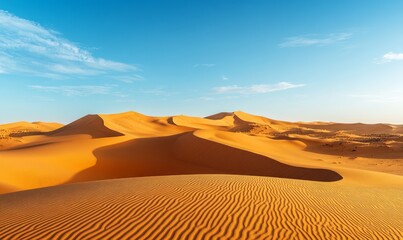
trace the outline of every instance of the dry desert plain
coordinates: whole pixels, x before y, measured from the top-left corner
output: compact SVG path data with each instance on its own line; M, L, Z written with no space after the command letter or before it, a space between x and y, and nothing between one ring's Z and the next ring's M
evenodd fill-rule
M347 124L316 122L311 123L279 121L239 112L221 113L204 118L184 116L153 117L134 112L103 115L88 115L64 126L56 123L22 122L0 125L0 239L257 239L403 239L403 126L387 124Z

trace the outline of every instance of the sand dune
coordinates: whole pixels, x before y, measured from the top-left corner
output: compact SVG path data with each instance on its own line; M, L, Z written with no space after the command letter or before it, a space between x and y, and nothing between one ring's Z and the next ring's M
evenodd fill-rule
M351 124L329 123L322 123L318 124L304 124L303 126L314 129L323 129L331 131L348 131L352 133L365 134L388 134L392 133L396 131L394 127L388 124L367 124L357 123Z
M5 239L400 239L403 235L403 209L401 204L403 193L402 189L398 190L346 185L338 183L326 183L274 178L228 175L191 175L185 176L151 177L103 181L70 185L11 194L3 196L0 200L1 209L0 238Z
M148 116L134 112L114 114L88 115L69 124L19 122L0 126L0 226L0 239L210 239L310 239L314 236L320 239L372 239L398 239L402 236L403 156L403 129L401 125L381 124L296 123L281 121L237 111L217 114L204 118L180 115L161 117ZM57 187L37 189L51 186Z
M6 149L23 144L29 142L29 139L22 137L29 136L34 136L54 130L59 128L64 125L57 123L35 122L30 123L28 122L15 122L17 123L4 124L0 125L0 150Z
M18 133L22 133L27 132L25 133L32 132L45 132L50 131L63 126L63 125L58 123L36 122L31 122L33 123L27 122L16 122L14 123L4 124L0 125L0 128L3 133L13 133L17 134Z
M229 122L223 119L211 120L213 119L203 118L199 118L184 116L175 116L171 118L172 123L179 126L182 126L194 129L214 129L219 130L217 129L227 130L231 127L233 126L233 122Z
M98 115L88 115L81 118L71 123L56 130L47 133L47 135L52 136L63 136L70 135L85 134L89 135L94 138L102 138L109 137L122 136L123 134L119 132L113 130L104 125L104 120Z
M163 136L170 135L189 130L188 128L179 127L174 125L170 123L170 117L153 117L144 115L136 112L131 111L119 114L107 114L100 115L104 121L106 126L119 132L134 137L144 137Z

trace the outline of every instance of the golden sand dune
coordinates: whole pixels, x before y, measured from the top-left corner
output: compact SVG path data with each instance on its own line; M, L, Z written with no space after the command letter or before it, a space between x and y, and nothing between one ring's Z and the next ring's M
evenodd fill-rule
M68 135L85 134L89 135L93 138L102 138L109 137L122 136L123 134L108 128L104 123L104 120L98 115L88 115L81 118L69 124L51 132L47 133L47 135L52 136L63 136Z
M311 124L307 123L309 124L302 124L302 126L304 126L308 128L317 129L323 129L331 131L348 131L352 133L365 134L386 134L401 133L402 126L395 126L388 124L368 124L356 123L352 124L330 123L323 123Z
M57 129L64 125L57 123L33 122L32 123L26 122L15 122L17 123L4 124L0 125L0 150L9 148L20 144L24 144L25 139L21 137L28 136L37 135Z
M197 118L185 116L175 116L171 118L172 123L179 126L182 126L195 129L212 129L219 130L217 129L227 130L231 127L233 127L233 121L226 121L226 119L220 119L214 120L206 118Z
M19 134L17 133L26 133L35 132L33 133L42 132L47 132L61 127L64 125L57 123L37 122L31 122L33 123L27 122L16 122L14 123L4 124L0 125L0 128L3 133L3 134L8 133L13 133L17 135ZM20 135L23 136L23 134Z
M151 177L102 181L62 186L5 195L0 200L1 209L0 238L5 240L10 239L400 239L403 235L403 190L347 185L340 183L326 183L275 178L232 175L189 175L183 176Z
M106 127L113 129L123 134L138 138L139 137L144 137L163 136L170 135L190 130L185 127L179 127L172 124L171 119L173 117L153 117L144 115L136 112L131 111L127 112L118 114L107 114L99 115L104 121Z
M0 235L0 239L174 239L291 239L310 239L315 236L320 239L344 238L363 239L398 239L402 236L403 156L403 129L401 125L381 124L296 123L270 119L238 111L229 113L221 113L204 118L184 116L153 117L134 112L115 114L89 115L64 126L53 123L19 123L0 125L0 180ZM107 180L89 183L69 184L96 180ZM129 178L122 180L109 180L117 178ZM162 175L187 175L183 176L166 176ZM57 187L36 189L51 186Z

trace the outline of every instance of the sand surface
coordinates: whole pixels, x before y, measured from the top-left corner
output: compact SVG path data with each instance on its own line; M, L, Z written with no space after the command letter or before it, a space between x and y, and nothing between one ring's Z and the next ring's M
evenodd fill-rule
M381 239L403 239L403 126L387 124L359 124L284 122L242 112L220 113L204 118L184 116L151 117L133 111L119 114L89 115L64 126L56 123L24 122L0 125L0 198L0 239L225 239Z
M403 233L403 190L392 188L377 188L365 186L354 186L337 183L328 183L265 177L230 175L185 175L176 176L133 178L68 185L6 195L0 199L2 218L0 225L0 239L7 239L235 239L400 239Z

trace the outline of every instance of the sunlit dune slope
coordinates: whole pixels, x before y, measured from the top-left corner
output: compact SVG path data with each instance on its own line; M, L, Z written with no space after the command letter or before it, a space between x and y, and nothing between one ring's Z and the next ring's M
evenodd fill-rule
M106 127L113 129L123 134L138 138L140 137L144 137L163 136L170 135L190 130L188 128L184 127L177 126L171 122L171 117L156 117L148 116L135 112L131 111L127 112L118 114L105 114L99 115L104 121Z
M101 181L68 185L3 195L0 200L0 238L5 240L12 239L400 239L403 235L403 189L346 185L341 182L329 183L278 178L229 175L189 175L181 176L149 177Z

